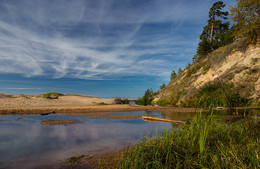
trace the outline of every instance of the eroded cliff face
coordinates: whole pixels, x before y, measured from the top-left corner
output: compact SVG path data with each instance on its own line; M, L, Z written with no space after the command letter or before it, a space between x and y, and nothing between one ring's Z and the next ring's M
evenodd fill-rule
M219 48L208 55L208 57L198 62L193 64L188 68L178 75L176 79L172 80L165 88L159 91L155 98L153 102L155 103L159 100L166 99L170 100L177 105L188 100L200 90L203 86L213 82L221 84L222 83L227 83L232 84L237 93L243 97L259 99L260 97L260 47L259 42L257 45L253 45L245 46L244 42L240 40L233 43L227 46Z

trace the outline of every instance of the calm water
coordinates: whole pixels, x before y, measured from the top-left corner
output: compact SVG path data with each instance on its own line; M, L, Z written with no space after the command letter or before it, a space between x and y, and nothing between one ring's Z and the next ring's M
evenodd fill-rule
M141 118L137 119L117 120L100 118L78 117L67 115L50 115L46 116L34 115L0 115L0 169L5 168L30 168L28 169L46 165L54 167L58 166L68 158L77 155L98 153L104 151L109 151L124 147L141 141L145 135L153 135L161 132L165 129L169 129L171 128L178 129L179 125L168 123L143 121ZM186 120L191 118L197 113L172 113L148 112L141 111L137 112L105 113L108 114L143 115L152 115L163 118L179 120ZM84 121L84 123L61 125L41 125L41 120L47 120L50 119L75 119L80 121ZM214 114L219 115L230 115L230 112L222 112Z
M112 150L124 147L142 140L144 135L148 135L159 133L165 129L173 128L171 123L160 123L143 121L140 117L139 119L118 120L98 118L80 117L65 115L50 115L46 116L34 115L2 115L0 118L0 168L33 168L37 166L48 165L54 166L58 165L68 158L75 155L90 154L99 152ZM41 125L41 120L46 120L49 119L75 119L80 121L84 121L84 123L61 125ZM150 115L163 116L158 112L142 112L112 113L110 114L129 114Z

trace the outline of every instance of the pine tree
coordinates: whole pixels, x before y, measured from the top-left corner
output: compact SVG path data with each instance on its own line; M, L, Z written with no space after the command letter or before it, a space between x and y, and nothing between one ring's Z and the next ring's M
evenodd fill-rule
M199 59L205 57L209 52L227 44L231 42L232 42L232 37L230 36L229 27L229 22L226 22L222 23L222 20L226 20L229 12L225 12L221 11L224 6L225 8L225 3L224 5L222 1L217 1L219 2L214 3L209 12L209 17L208 24L203 28L203 32L200 36L200 40L201 40L198 45L196 57Z
M171 80L175 79L177 76L176 72L173 70L171 73Z
M212 47L212 43L214 36L213 38L214 26L216 26L216 23L219 27L221 23L221 21L220 20L216 20L216 17L220 18L227 19L228 14L227 10L226 12L221 11L224 6L225 8L225 4L221 1L218 1L213 4L213 5L210 9L209 14L209 18L208 22L211 26L210 40L209 42Z

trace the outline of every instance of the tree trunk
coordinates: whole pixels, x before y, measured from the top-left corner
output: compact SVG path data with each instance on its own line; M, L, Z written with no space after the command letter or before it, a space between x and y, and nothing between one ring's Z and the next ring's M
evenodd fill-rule
M212 44L213 34L214 26L214 22L212 21L211 33L210 38L210 46L212 50Z

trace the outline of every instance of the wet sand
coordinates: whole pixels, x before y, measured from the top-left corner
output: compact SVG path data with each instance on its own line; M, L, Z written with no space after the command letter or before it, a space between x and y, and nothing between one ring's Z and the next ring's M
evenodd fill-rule
M90 97L76 96L61 96L57 99L53 99L39 98L32 96L33 97L1 98L0 99L0 114L41 114L45 113L54 112L58 114L85 113L109 112L119 112L142 111L158 111L181 112L192 112L199 111L198 109L190 108L167 107L153 106L124 105L118 104L114 104L114 99L103 99ZM103 102L109 105L98 105L98 103Z
M110 114L89 114L87 115L70 115L73 116L79 116L84 117L99 118L114 119L121 119L119 120L124 119L133 119L142 118L143 115L126 115Z

